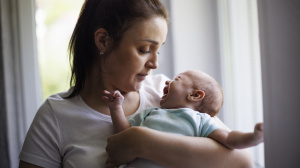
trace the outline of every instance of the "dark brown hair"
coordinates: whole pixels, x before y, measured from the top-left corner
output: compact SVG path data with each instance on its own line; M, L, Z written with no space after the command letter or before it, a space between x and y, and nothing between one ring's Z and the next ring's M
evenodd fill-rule
M70 98L79 94L82 89L83 89L87 73L92 64L95 60L95 56L99 56L94 41L94 33L97 29L102 28L106 29L111 40L109 52L116 48L119 44L125 31L129 28L140 18L147 19L156 16L161 16L167 20L167 13L164 7L159 0L85 0L83 5L77 22L69 43L70 62L72 71L70 82L70 86L74 86L72 93L67 97Z

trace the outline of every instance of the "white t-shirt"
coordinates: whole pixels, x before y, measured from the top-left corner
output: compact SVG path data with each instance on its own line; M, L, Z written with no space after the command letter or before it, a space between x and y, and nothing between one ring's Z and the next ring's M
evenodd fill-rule
M113 129L111 117L98 112L94 110L84 103L80 96L77 96L70 99L64 99L63 97L71 91L54 95L48 98L39 109L34 119L28 132L21 152L19 158L23 161L44 167L51 168L55 168L62 167L67 168L76 167L81 168L85 167L90 168L98 168L105 167L107 156L105 149L107 142L107 138L113 134ZM164 82L169 79L163 75L155 75L147 77L140 90L140 105L136 113L128 117L128 119L147 108L155 106L159 107L159 101L163 93Z

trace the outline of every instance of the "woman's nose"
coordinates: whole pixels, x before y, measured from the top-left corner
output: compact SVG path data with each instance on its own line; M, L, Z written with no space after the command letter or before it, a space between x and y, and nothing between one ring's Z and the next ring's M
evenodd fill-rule
M148 60L146 64L148 68L153 69L157 69L158 67L159 66L157 53L153 54L152 54L150 59Z

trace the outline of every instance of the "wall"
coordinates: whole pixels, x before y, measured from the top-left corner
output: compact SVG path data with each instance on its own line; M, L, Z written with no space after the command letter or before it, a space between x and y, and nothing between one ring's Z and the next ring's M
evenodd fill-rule
M265 142L265 162L266 168L281 168L286 167L290 168L299 167L300 146L299 143L300 133L299 129L300 123L300 115L299 111L300 107L300 74L299 76L300 69L299 65L300 61L300 1L294 0L258 0L260 27L260 33L262 61L263 102L264 106L264 120Z
M184 71L188 69L196 69L201 70L209 74L213 77L217 79L217 81L221 83L220 69L219 46L217 3L217 1L205 0L187 0L183 1L179 0L175 1L171 1L171 10L172 21L171 23L173 39L174 61L174 74Z
M172 78L174 75L174 59L173 54L174 56L173 45L173 38L172 36L173 32L173 28L171 22L170 23L168 26L168 32L166 40L164 46L163 44L159 50L159 54L160 53L158 57L159 67L152 72L155 74L160 74L160 73L164 74L170 78ZM169 18L171 21L173 17L172 14L173 9L171 7L171 3L173 3L173 1L169 0L161 0L162 4L163 3L166 8L169 15Z

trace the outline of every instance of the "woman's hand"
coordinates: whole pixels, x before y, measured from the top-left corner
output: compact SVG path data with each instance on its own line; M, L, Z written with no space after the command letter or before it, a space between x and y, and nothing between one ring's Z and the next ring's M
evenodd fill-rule
M107 143L106 152L107 150L108 158L106 164L106 168L112 168L118 166L122 164L131 162L132 161L138 157L140 157L142 149L141 147L143 143L141 142L143 141L141 137L143 133L142 134L142 129L139 127L131 127L120 133L114 135L108 138Z

